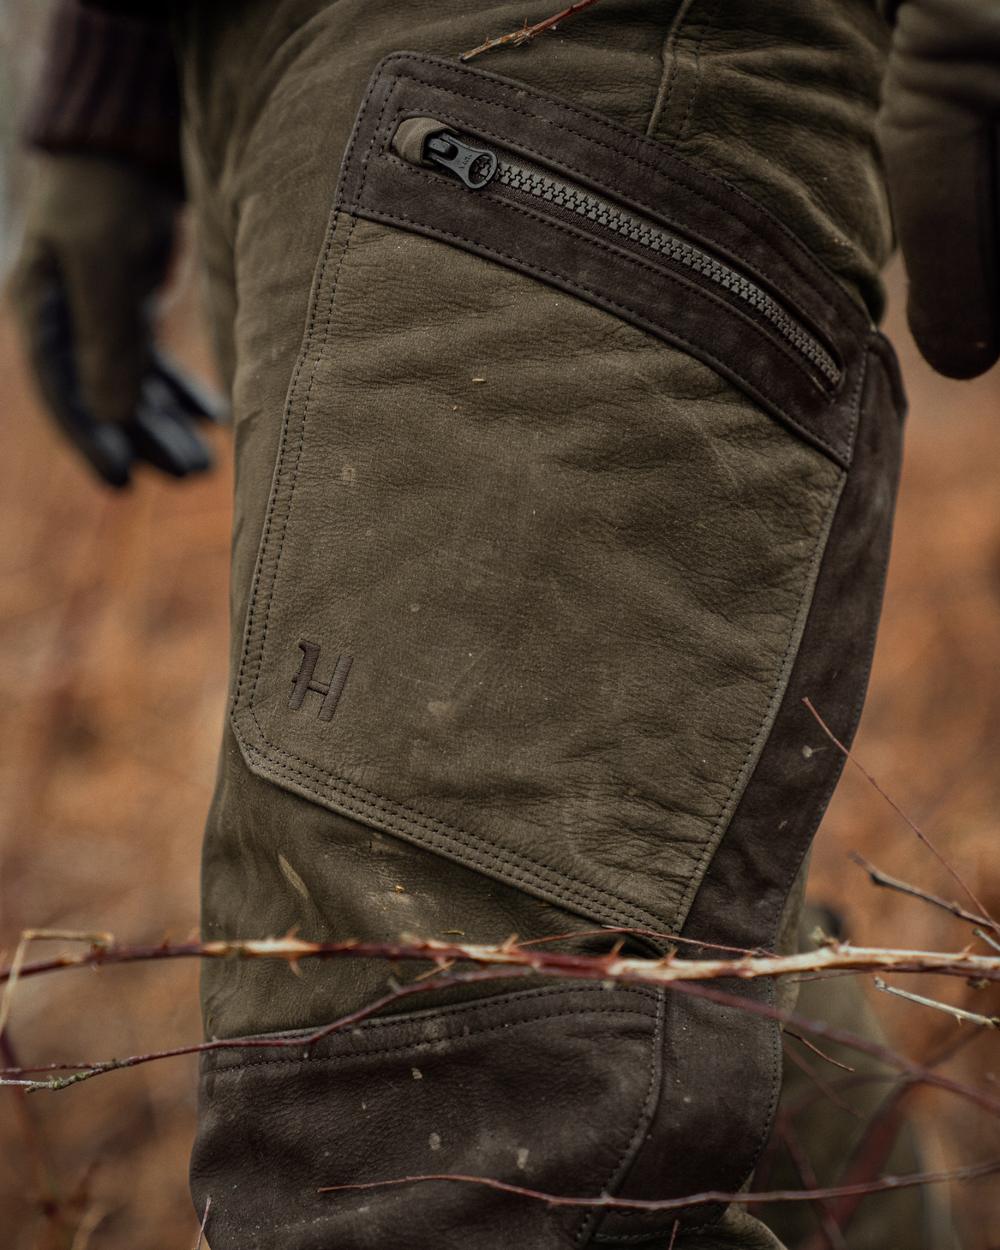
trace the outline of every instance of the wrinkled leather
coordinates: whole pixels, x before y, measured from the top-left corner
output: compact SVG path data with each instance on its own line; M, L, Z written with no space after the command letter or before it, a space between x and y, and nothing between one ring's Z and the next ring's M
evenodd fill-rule
M639 990L552 986L375 1021L318 1043L310 1050L218 1050L204 1063L202 1124L193 1164L197 1207L212 1199L210 1233L214 1250L359 1250L404 1243L408 1250L433 1250L443 1244L478 1250L589 1244L616 1245L599 1213L545 1204L457 1183L437 1182L350 1193L320 1193L322 1187L441 1172L490 1177L545 1192L585 1194L613 1191L643 1153L653 1151L662 1199L691 1193L709 1172L734 1182L717 1161L729 1144L727 1123L690 1096L695 1068L706 1066L705 1057L671 1042L704 1025L707 1008L723 1045L739 1052L742 1015L683 998ZM653 1223L668 1237L676 1218L696 1227L707 1223L712 1208L662 1214ZM682 1160L663 1152L670 1130L690 1142ZM639 1229L619 1216L627 1245Z
M1000 144L1000 7L989 0L905 0L898 8L878 127L895 216L896 227L909 278L908 321L922 354L938 372L957 378L975 377L994 364L1000 353Z
M252 628L248 661L262 676L227 737L205 851L205 931L212 936L297 930L310 937L462 932L471 938L560 933L613 914L670 924L689 908L782 702L846 469L788 428L701 360L539 277L389 224L341 214L321 264L341 157L375 63L402 45L447 57L524 18L514 5L413 3L401 31L398 5L290 1L189 9L180 27L195 188L234 387L238 470L233 587L237 642L250 598L273 604L267 635ZM686 109L656 107L669 82L684 83L702 47L705 75L723 68L739 36L722 7L660 6L611 1L574 26L488 68L688 151L710 175L719 163L828 261L816 282L820 298L878 307L876 267L887 243L871 139L879 43L869 3L797 5L823 54L800 78L780 72L758 145L738 99L754 100L752 72L690 99L698 124L679 141ZM370 1127L337 1111L347 1082L280 1079L290 1069L262 1064L219 1079L207 1063L193 1181L198 1197L242 1187L209 1221L212 1244L247 1246L267 1228L283 1246L312 1235L294 1165L319 1142L361 1179L419 1168L427 1140L407 1131L414 1082L387 1079L400 1069L373 1059L364 1079L390 1106ZM615 1188L651 1196L704 1179L741 1186L766 1134L778 1084L775 1030L743 1014L731 1028L680 1005L664 1019L658 1111ZM384 989L387 968L350 961L289 970L266 962L205 968L207 1029L221 1036L322 1024ZM568 1143L545 1098L563 1087L542 1055L573 1043L555 1021L478 1052L483 1085L465 1085L448 1114L480 1144L523 1085L531 1131L557 1153L550 1175L564 1193L608 1159L601 1139ZM362 1246L388 1223L395 1243L464 1249L460 1228L482 1229L479 1191L433 1199L461 1206L450 1225L429 1197L376 1192L337 1232ZM386 807L351 813L275 750L311 751L310 768L355 771L354 781L479 833L447 844L436 828L386 828ZM829 105L837 70L850 66L850 127L834 142L817 133L808 168L839 168L850 190L815 196L786 137L805 101ZM301 638L318 628L325 681L350 629L356 662L333 721L317 722L315 694L296 713L287 706ZM600 1031L578 1057L576 1078L599 1093L614 1078L631 1113L640 1064L658 1055L646 1020L641 1043ZM756 1222L718 1212L690 1219L677 1246L775 1245ZM489 1235L518 1242L519 1220L539 1220L523 1245L564 1245L564 1227L506 1207ZM581 1234L581 1245L634 1245L636 1221L606 1218ZM798 25L791 40L763 31L779 66L803 64ZM481 658L462 676L454 654L459 633L473 632ZM464 1004L448 1000L428 1008L439 1028ZM621 1142L621 1119L605 1115L608 1141ZM255 718L269 730L270 746L249 739ZM639 1235L665 1246L668 1224ZM406 1017L384 1024L406 1036Z

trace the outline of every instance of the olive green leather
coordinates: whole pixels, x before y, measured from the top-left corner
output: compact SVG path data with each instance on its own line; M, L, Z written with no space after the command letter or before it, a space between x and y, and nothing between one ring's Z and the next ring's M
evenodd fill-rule
M849 549L859 622L876 615L898 455L899 398L889 355L867 325L881 305L877 272L889 246L887 212L872 135L885 33L872 3L811 0L764 14L752 3L656 5L610 0L528 48L473 65L544 92L558 122L560 99L663 145L762 204L777 257L783 231L819 306L843 311L854 360L851 440L837 456L806 440L706 361L523 268L355 211L331 212L351 133L377 63L402 48L444 59L524 20L516 4L285 1L186 7L178 17L192 192L201 222L223 357L232 380L237 466L232 593L234 703L204 849L205 936L396 937L460 932L477 941L562 934L609 920L668 930L697 914L697 937L710 942L727 917L696 902L781 715L822 568L839 563L827 540L837 518L857 517L874 537L870 552ZM780 1080L776 1031L750 1015L655 995L597 1000L564 985L526 1003L517 993L431 999L332 1041L315 1060L225 1052L206 1063L192 1183L199 1208L212 1196L208 1235L216 1250L406 1247L410 1250L668 1244L673 1220L553 1212L445 1184L318 1201L318 1185L430 1170L437 1159L517 1181L519 1150L542 1149L528 1177L564 1192L612 1190L646 1196L743 1186L765 1140ZM204 973L206 1031L225 1038L309 1028L366 1002L410 971L348 960L337 964L217 963ZM767 907L754 917L749 889L725 900L754 931L779 924L784 898L832 779L802 780L806 810L786 870L775 804L744 821L768 882ZM701 1207L687 1214L676 1247L776 1246L756 1220ZM320 692L288 706L304 640L321 647L315 678L329 683L340 655L354 659L333 719L320 720ZM848 733L867 671L867 634L841 712ZM781 747L802 754L802 725L784 716ZM839 673L820 659L814 672L829 691ZM855 469L871 491L844 495Z

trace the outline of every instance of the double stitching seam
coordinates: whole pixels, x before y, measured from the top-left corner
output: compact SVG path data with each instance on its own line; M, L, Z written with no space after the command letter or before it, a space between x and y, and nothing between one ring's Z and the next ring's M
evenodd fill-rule
M681 0L671 19L661 51L661 75L656 97L644 131L646 137L652 139L662 117L666 112L669 105L678 71L679 61L676 52L677 39L695 0ZM670 57L668 73L668 53Z
M255 623L255 609L277 500L280 490L286 442L292 415L292 408L302 367L307 359L313 338L316 317L322 300L326 270L335 237L336 205L328 217L327 231L299 355L289 386L285 407L272 487L247 608L244 644L233 699L234 708L240 702ZM369 102L378 82L374 78L368 88L362 102L360 111L362 115L367 112ZM356 129L352 134L345 156L345 163L350 163L358 133ZM255 675L254 690L258 683Z
M757 732L748 749L736 780L690 879L679 909L680 916L686 916L734 810L752 775L751 764L760 755L773 724L773 719L784 696L807 617L807 602L811 603L822 558L842 494L847 474L842 470L835 498L816 539L791 625L785 651L779 663L771 670L770 679L773 685L771 698Z
M303 356L312 356L312 368L299 423L299 440L290 484L287 491L288 503L276 552L273 577L269 589L268 605L265 611L259 648L260 658L264 655L274 593L277 591L284 543L292 515L295 491L309 413L309 408L313 387L323 352L328 342L335 306L335 297L340 274L356 224L355 217L351 223L330 288L322 338L314 352L311 336ZM382 105L373 135L366 151L361 170L362 186L367 174L368 165L377 135L390 98L388 94ZM252 704L259 681L260 667L259 662L250 696L251 713L266 740ZM355 130L345 158L348 168L358 130ZM330 228L331 239L335 235L335 215ZM365 98L364 108L374 88L374 81ZM290 391L289 408L292 402Z
M626 1180L643 1143L662 1095L663 1077L663 1039L665 1019L666 991L661 989L658 996L655 1030L650 1043L650 1058L649 1077L645 1096L639 1111L632 1135L619 1160L602 1189L603 1194L612 1194ZM600 1212L585 1213L580 1223L576 1237L577 1244L583 1246L603 1218ZM601 1240L598 1232L595 1239Z
M282 462L286 453L289 418L305 361L311 356L313 368L304 402L299 432L299 442L290 485L287 490L288 505L274 562L274 568L260 640L252 654L257 665L250 697L249 713L264 744L282 756L305 766L314 777L323 780L335 793L344 791L335 782L339 780L345 785L348 794L352 791L358 792L374 806L412 823L414 815L418 818L417 823L436 826L440 832L436 835L443 841L454 840L468 852L477 843L482 847L488 845L477 836L429 817L415 809L395 803L380 795L376 795L342 779L336 779L332 773L318 768L307 760L281 749L267 737L252 702L258 685L261 659L265 650L272 600L277 587L284 541L288 528L297 480L298 466L305 435L310 397L322 350L328 338L334 310L337 281L356 222L355 218L348 233L330 291L327 297L328 305L322 342L314 356L315 322L323 296L323 287L327 264L335 233L333 221L329 228L319 275L317 281L317 289L303 348L290 388L279 451L276 481L269 507L248 613L247 633L234 703L239 704L242 698L243 685L251 650L251 639L256 629L255 615L265 564L266 551L271 542L271 528L280 491L279 479L288 472L282 473ZM537 886L535 879L541 869L542 876L550 875L556 877L557 898L575 896L592 902L594 898L603 896L615 904L631 908L635 906L608 891L575 880L563 871L507 851L500 854L492 850L481 851L485 861L517 866L522 873L527 869L528 882ZM377 137L381 132L381 122L391 98L390 92L383 102L362 166L359 194L363 191L369 163ZM642 915L654 927L661 922L660 918L640 910L626 912L630 919ZM278 764L272 759L271 766L291 774L305 775L287 764ZM356 128L345 158L345 167L349 164L358 132ZM366 112L375 85L373 81L362 105L361 114ZM252 754L267 761L265 752L246 743ZM697 869L689 881L685 899L690 895L697 875ZM303 788L318 797L323 797L319 792L303 784ZM566 892L566 880L574 881L575 889ZM408 75L399 75L415 82L421 81ZM638 158L628 157L640 164L647 164ZM622 919L622 913L616 912L613 918ZM698 867L703 867L705 859L703 855ZM240 733L241 741L247 742ZM726 806L731 802L732 792ZM359 809L348 807L348 811Z
M571 116L580 116L609 133L617 140L617 145L606 143L565 124L551 121L535 112L476 94L471 94L428 82L404 71L393 71L397 81L410 81L428 90L440 92L538 120L612 152L618 160L625 160L682 186L699 199L707 201L724 213L735 216L766 246L777 251L829 311L839 316L856 311L854 305L838 305L816 282L824 282L834 289L837 280L816 257L811 255L798 238L783 222L733 184L717 179L725 189L739 200L738 210L731 204L724 203L711 191L698 186L675 171L666 172L658 165L640 156L620 150L623 139L647 144L656 143L636 131L615 128L606 118L563 102L554 97L544 96L546 103ZM476 72L457 65L443 66L435 59L403 53L398 58L422 63L475 79ZM754 216L765 217L769 226L782 236L780 250L777 243L762 234L753 220ZM602 186L592 175L565 163L563 167ZM552 160L519 140L517 145L545 160ZM683 167L687 163L664 143L664 150ZM659 211L636 198L635 202L655 215ZM509 85L502 80L500 85L506 89Z
M628 251L598 239L568 222L559 221L484 189L477 194L493 203L522 214L546 226L563 232L619 259L624 259L657 275L666 277L716 304L720 308L735 315L768 345L780 350L797 369L802 371L811 383L829 400L830 394L816 379L803 359L784 342L768 332L739 306L724 299L708 288L695 283L666 266L658 266ZM409 164L387 151L382 156L408 176L417 176L432 185L442 185L452 197L467 194L459 187L441 181L433 175ZM787 420L809 438L813 438L838 458L844 457L844 451L803 426L774 401L769 401L779 407ZM555 274L539 266L529 265L538 272L562 277L589 294L602 299L609 298L566 275ZM365 208L369 214L380 211L364 201L360 188L352 203L353 208ZM628 305L617 303L617 307L636 316L641 315ZM735 371L719 357L713 357L722 367ZM499 250L497 254L511 260L519 259ZM476 239L465 239L482 247L489 246ZM462 124L460 120L444 117L458 126ZM430 229L439 229L431 223L423 221ZM488 138L498 138L483 129ZM423 219L400 218L417 222ZM450 235L456 238L467 238L461 235Z
M360 1049L339 1055L305 1055L249 1060L211 1069L211 1076L216 1077L257 1067L295 1064L338 1064L356 1059L381 1058L421 1051L441 1045L442 1041L463 1041L520 1026L568 1017L607 1016L626 1016L649 1023L651 1018L649 1013L628 1007L593 1007L589 1008L570 1008L560 1011L542 1013L480 1027L467 1029L457 1034L371 1049Z
M544 884L550 893L544 895L592 918L610 920L625 927L656 928L664 923L661 918L643 910L607 890L579 881L563 871L508 851L499 852L477 835L445 823L380 795L371 794L369 803L354 803L348 798L341 798L340 807L347 814L369 821L379 821L380 827L438 850L444 845L447 852L490 872L497 872L496 863L504 867L505 879L519 885L529 884L538 891ZM327 793L305 783L309 774L288 764L279 763L248 741L237 729L238 735L250 754L261 759L273 770L300 778L294 783L315 798L330 801ZM324 782L336 797L341 797L341 788L333 784L329 773L295 756L291 756L315 775L314 781ZM264 741L279 755L289 755L265 737ZM605 898L627 910L612 910L601 900ZM343 789L360 791L364 795L371 793L346 782ZM454 843L465 853L460 856L450 843ZM425 832L419 829L419 824L429 826Z
M827 806L839 783L842 770L838 770L824 790L815 820L811 822L811 828L798 854L789 866L790 871L779 885L782 895L786 896L801 869ZM862 671L870 673L876 645L880 614L876 613L874 621L869 631L864 654ZM856 726L859 721L867 689L867 682L862 682L851 706L848 724ZM878 585L884 590L891 550L891 543L887 543L885 553L881 562ZM775 924L765 937L767 946L773 946L781 920L780 911L775 915ZM867 373L870 355L866 352L863 372Z

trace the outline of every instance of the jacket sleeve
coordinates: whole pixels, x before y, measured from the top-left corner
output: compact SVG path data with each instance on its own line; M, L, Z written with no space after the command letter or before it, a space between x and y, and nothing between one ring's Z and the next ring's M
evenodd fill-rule
M42 77L28 117L26 138L32 145L51 152L74 152L116 157L142 166L157 176L181 186L181 167L179 149L179 96L174 52L166 24L88 7L77 0L57 0Z

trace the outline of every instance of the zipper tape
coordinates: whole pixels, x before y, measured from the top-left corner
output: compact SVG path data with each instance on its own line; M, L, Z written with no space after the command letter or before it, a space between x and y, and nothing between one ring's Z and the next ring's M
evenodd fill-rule
M874 331L866 315L787 227L740 190L682 160L665 145L556 98L486 72L418 53L397 53L385 59L375 72L342 167L335 209L425 234L527 273L589 301L707 362L789 427L844 468L850 465L857 424L864 351ZM739 278L752 298L743 298L674 257L644 256L614 228L597 231L499 179L504 163L561 182L701 254ZM453 136L476 136L479 148L497 157L498 169L477 192L442 168L402 158L392 144L401 122L429 118ZM822 353L813 361L794 338L800 333ZM791 336L776 325L782 315L789 319ZM762 315L761 300L776 313Z
M834 389L839 383L841 370L821 342L774 298L734 266L664 230L647 217L632 213L576 184L550 175L544 169L476 145L466 136L457 136L432 119L410 119L402 122L393 139L393 147L406 159L414 159L400 142L400 133L415 125L424 130L437 124L437 130L429 132L422 146L421 159L413 161L445 169L472 191L505 188L524 203L529 203L575 223L599 238L620 242L649 262L676 265L733 296L788 342L815 371L820 382Z

